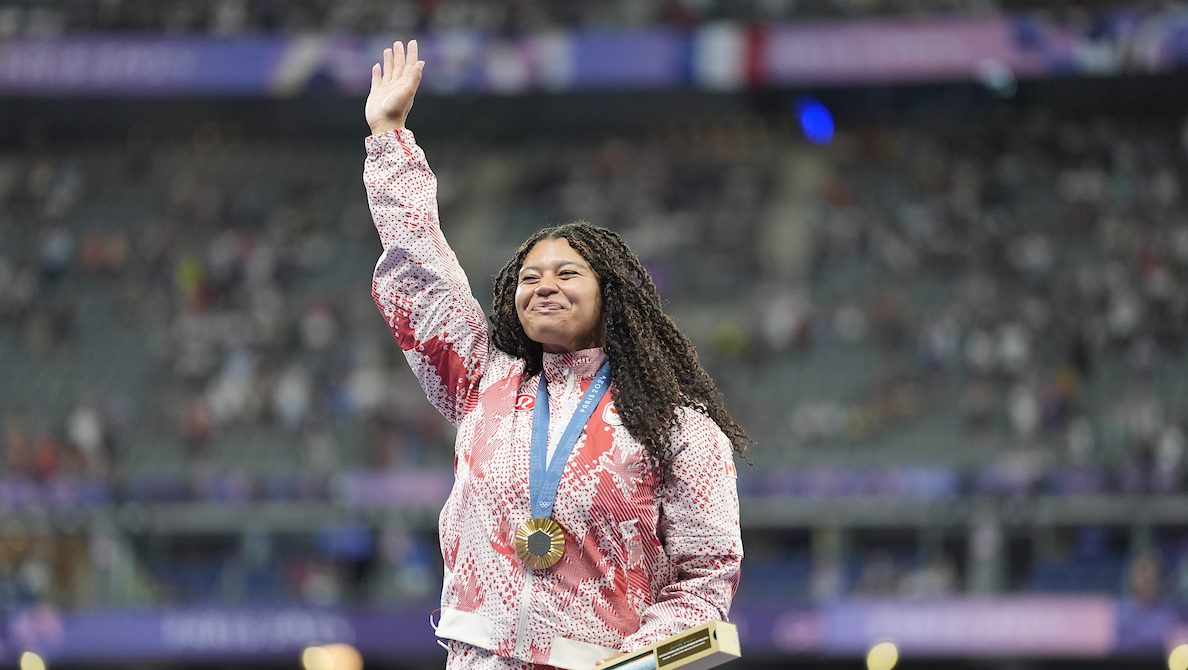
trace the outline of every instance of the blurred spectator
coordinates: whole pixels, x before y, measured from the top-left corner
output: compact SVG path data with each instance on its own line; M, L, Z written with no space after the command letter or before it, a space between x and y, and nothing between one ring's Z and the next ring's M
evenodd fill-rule
M1153 551L1141 550L1132 557L1127 575L1126 595L1119 607L1118 649L1123 652L1135 649L1156 648L1164 642L1163 637L1165 633L1177 619L1175 610L1166 599L1163 585L1162 566L1158 557Z
M900 594L911 597L938 597L951 596L958 592L958 576L956 568L951 558L943 552L937 552L930 557L920 566L912 570L905 576Z
M899 592L903 571L889 551L876 549L863 555L862 566L853 588L853 593L858 596L873 597L893 595Z

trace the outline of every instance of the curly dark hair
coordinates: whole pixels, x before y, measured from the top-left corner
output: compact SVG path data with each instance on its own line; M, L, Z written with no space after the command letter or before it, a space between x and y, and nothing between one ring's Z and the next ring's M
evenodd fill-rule
M583 221L543 228L521 244L514 257L496 275L493 291L492 338L496 348L525 361L525 375L536 375L542 368L543 347L528 337L519 320L515 304L518 275L527 254L541 240L563 238L589 264L598 277L602 301L602 316L606 334L605 349L613 367L612 396L624 424L631 436L643 444L651 457L664 469L671 461L671 434L677 425L677 407L688 406L708 416L724 431L736 453L744 455L751 441L725 408L714 382L701 365L694 346L662 309L658 290L640 260L616 232Z

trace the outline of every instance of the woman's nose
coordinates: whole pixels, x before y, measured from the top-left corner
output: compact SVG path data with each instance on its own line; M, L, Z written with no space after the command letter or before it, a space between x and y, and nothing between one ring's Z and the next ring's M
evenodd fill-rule
M534 292L539 295L548 295L556 291L556 287L549 281L542 279L537 285Z

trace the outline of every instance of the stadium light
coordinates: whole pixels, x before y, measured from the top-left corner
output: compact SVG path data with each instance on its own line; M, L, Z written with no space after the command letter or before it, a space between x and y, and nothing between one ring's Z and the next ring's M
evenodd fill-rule
M320 646L307 647L303 652L301 657L302 667L305 670L334 670L333 665L333 659L329 651Z
M47 666L41 656L34 652L30 651L25 651L20 658L20 670L46 670Z
M1168 664L1169 670L1188 670L1188 643L1177 645L1170 653L1168 659Z
M804 136L810 141L816 144L827 144L833 139L835 126L832 115L827 107L817 99L809 96L801 96L796 99L793 105L794 110Z
M348 644L335 643L321 646L312 646L305 649L302 654L301 661L304 670L363 670L363 658L356 648Z
M881 642L873 646L868 652L866 659L867 670L892 670L896 665L899 658L899 654L897 646L891 642Z
M337 643L326 645L323 647L330 655L333 663L332 670L362 670L363 666L363 660L361 655L356 648L348 644Z

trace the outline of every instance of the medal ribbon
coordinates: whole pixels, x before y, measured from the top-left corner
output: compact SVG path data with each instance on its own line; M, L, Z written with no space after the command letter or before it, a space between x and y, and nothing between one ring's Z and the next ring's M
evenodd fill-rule
M611 377L610 362L605 361L595 376L559 440L555 453L546 466L548 430L550 419L546 374L541 372L535 404L533 420L529 475L531 517L550 519L562 473L569 456L588 420L609 386Z

